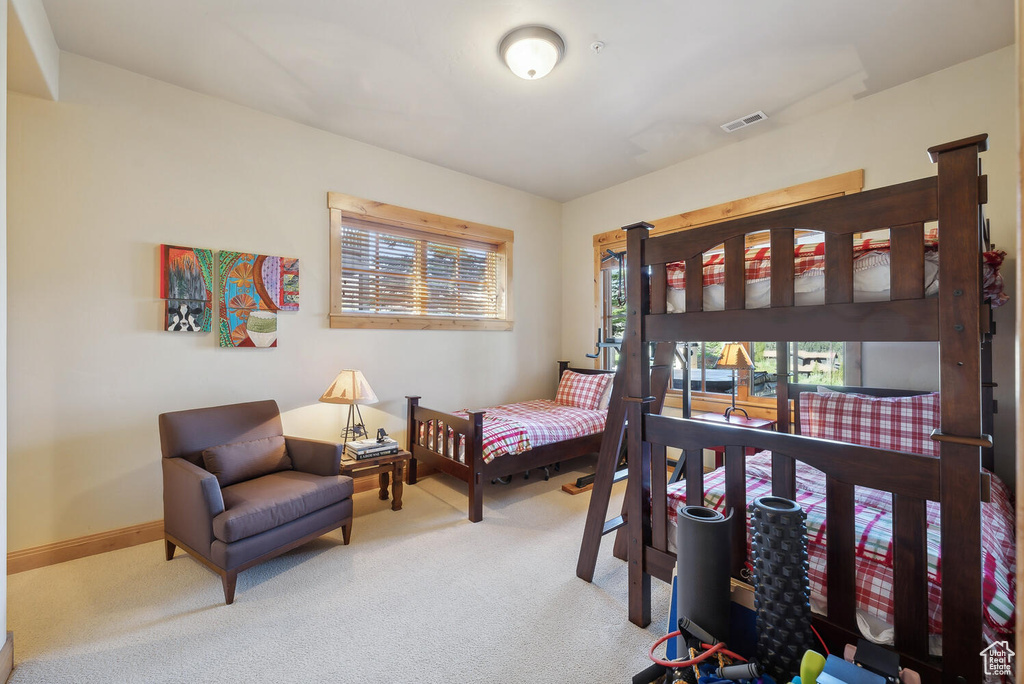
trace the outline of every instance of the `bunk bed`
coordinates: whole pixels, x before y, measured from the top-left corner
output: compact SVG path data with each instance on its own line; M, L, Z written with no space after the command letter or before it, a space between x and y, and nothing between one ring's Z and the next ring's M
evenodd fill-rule
M567 460L599 451L609 411L607 407L611 399L613 372L586 368L570 368L568 362L560 361L558 374L560 392L555 402L544 400L499 406L492 409L470 410L448 413L421 406L419 396L408 396L408 450L412 456L409 472L409 484L416 484L418 461L468 483L468 519L475 523L483 519L483 491L486 482L541 468L546 469ZM558 401L566 387L567 372L587 376L607 376L600 408L579 408Z
M831 649L856 640L857 528L855 491L863 487L882 492L891 503L892 619L895 645L904 666L919 670L925 681L980 682L982 677L982 501L988 500L993 483L982 467L982 452L991 447L990 422L982 407L991 403L990 305L982 298L982 253L985 249L980 206L986 202L987 179L979 174L978 154L987 148L987 136L982 135L930 148L936 176L650 238L647 222L627 227L627 318L624 397L630 429L627 434L629 484L625 502L630 621L645 627L650 621L650 578L670 581L676 559L669 546L667 447L681 448L685 456L685 495L690 502L705 500L702 448L725 444L725 466L720 474L726 505L747 507L747 459L760 458L773 494L795 499L798 475L808 466L821 472L828 530L824 556L825 615L815 615L815 625ZM804 388L783 381L789 374L787 353L777 354L777 433L653 414L649 343L725 340L774 341L782 351L789 341L939 341L939 425L928 437L938 445L938 457L789 434L795 416L790 406ZM864 301L854 293L854 235L889 230L890 282L888 297ZM944 640L941 660L929 655L928 502L939 503L942 594L937 611L952 635ZM824 232L822 303L801 306L796 300L796 233L806 230ZM722 310L705 310L703 278L688 278L683 286L685 306L669 306L670 264L683 262L686 272L703 274L704 256L724 243ZM744 256L748 234L770 231L767 308L747 308ZM938 221L938 294L926 291L926 225ZM735 515L731 570L739 577L746 559L746 515ZM771 455L745 457L748 446Z

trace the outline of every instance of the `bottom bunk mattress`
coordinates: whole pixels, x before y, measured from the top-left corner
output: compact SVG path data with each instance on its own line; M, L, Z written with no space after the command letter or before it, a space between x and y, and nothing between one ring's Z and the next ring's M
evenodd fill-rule
M892 643L893 600L892 494L863 487L855 487L856 533L856 570L858 622L865 636L880 643ZM998 635L1012 633L1014 624L1015 578L1014 512L1006 485L992 476L991 503L982 503L983 597L984 634L992 644ZM824 614L826 592L826 521L825 478L822 472L798 462L796 469L796 499L807 515L809 570L812 609ZM941 562L940 552L939 503L928 501L927 506L928 590L929 596L929 631L934 635L941 634L940 587ZM771 452L761 452L746 459L748 505L755 498L771 494ZM720 468L704 476L705 506L725 513L725 468ZM668 485L669 544L674 549L677 509L685 503L685 480ZM750 552L749 517L748 513L747 556ZM937 640L933 639L933 652L938 651Z
M602 432L607 418L608 409L587 409L566 405L550 400L534 400L482 409L486 413L483 417L482 458L484 463L488 463L501 456L520 453L544 445ZM436 443L433 424L421 423L420 428L419 443L436 451L441 451ZM456 449L455 434L451 428L447 428L448 454L458 454L457 460L465 463L465 443L461 438ZM466 410L452 412L456 416L464 418L470 417Z

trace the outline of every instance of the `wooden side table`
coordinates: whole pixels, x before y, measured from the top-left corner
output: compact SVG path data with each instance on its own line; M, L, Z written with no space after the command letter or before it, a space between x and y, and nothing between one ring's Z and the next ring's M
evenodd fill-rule
M359 460L351 459L346 456L341 459L340 474L349 476L355 479L378 474L380 488L379 497L382 501L388 499L388 487L390 478L392 485L392 511L398 511L402 509L403 480L412 454L407 451L401 450L394 454L367 458Z
M691 419L700 421L734 425L747 428L758 429L775 430L776 421L768 419L745 417L741 415L732 414L727 418L721 414L713 413L693 414ZM715 468L722 467L725 451L725 446L705 447L715 452ZM755 454L755 449L747 447L744 455L751 455Z

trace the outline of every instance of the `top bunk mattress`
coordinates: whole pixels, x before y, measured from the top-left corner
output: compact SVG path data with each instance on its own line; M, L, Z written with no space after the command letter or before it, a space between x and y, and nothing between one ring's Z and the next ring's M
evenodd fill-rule
M888 238L864 238L854 243L853 284L853 302L889 301L890 297L890 273L891 257ZM825 285L825 251L823 242L796 245L794 264L794 303L798 306L824 305ZM770 247L751 247L745 250L745 309L769 308L771 298ZM703 307L705 311L724 310L725 272L724 255L719 251L705 255L703 270ZM999 269L1006 254L1001 249L984 252L984 291L986 299L995 307L1007 302ZM685 290L686 276L683 261L667 264L668 287L666 313L685 312ZM935 296L938 291L938 241L931 235L925 239L924 288L925 296Z

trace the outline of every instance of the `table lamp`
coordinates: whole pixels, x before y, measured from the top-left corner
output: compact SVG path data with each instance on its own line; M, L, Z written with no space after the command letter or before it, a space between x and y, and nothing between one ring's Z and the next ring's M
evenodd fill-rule
M736 399L737 370L751 370L755 367L745 347L739 343L726 343L714 367L718 369L733 370L732 395L732 406L725 411L725 416L727 420L732 412L738 411L743 413L745 417L750 417L743 408L737 408L735 403Z
M329 403L344 404L350 405L346 425L341 435L344 442L366 436L367 432L358 405L375 403L379 400L363 375L359 370L346 369L341 371L318 401Z

